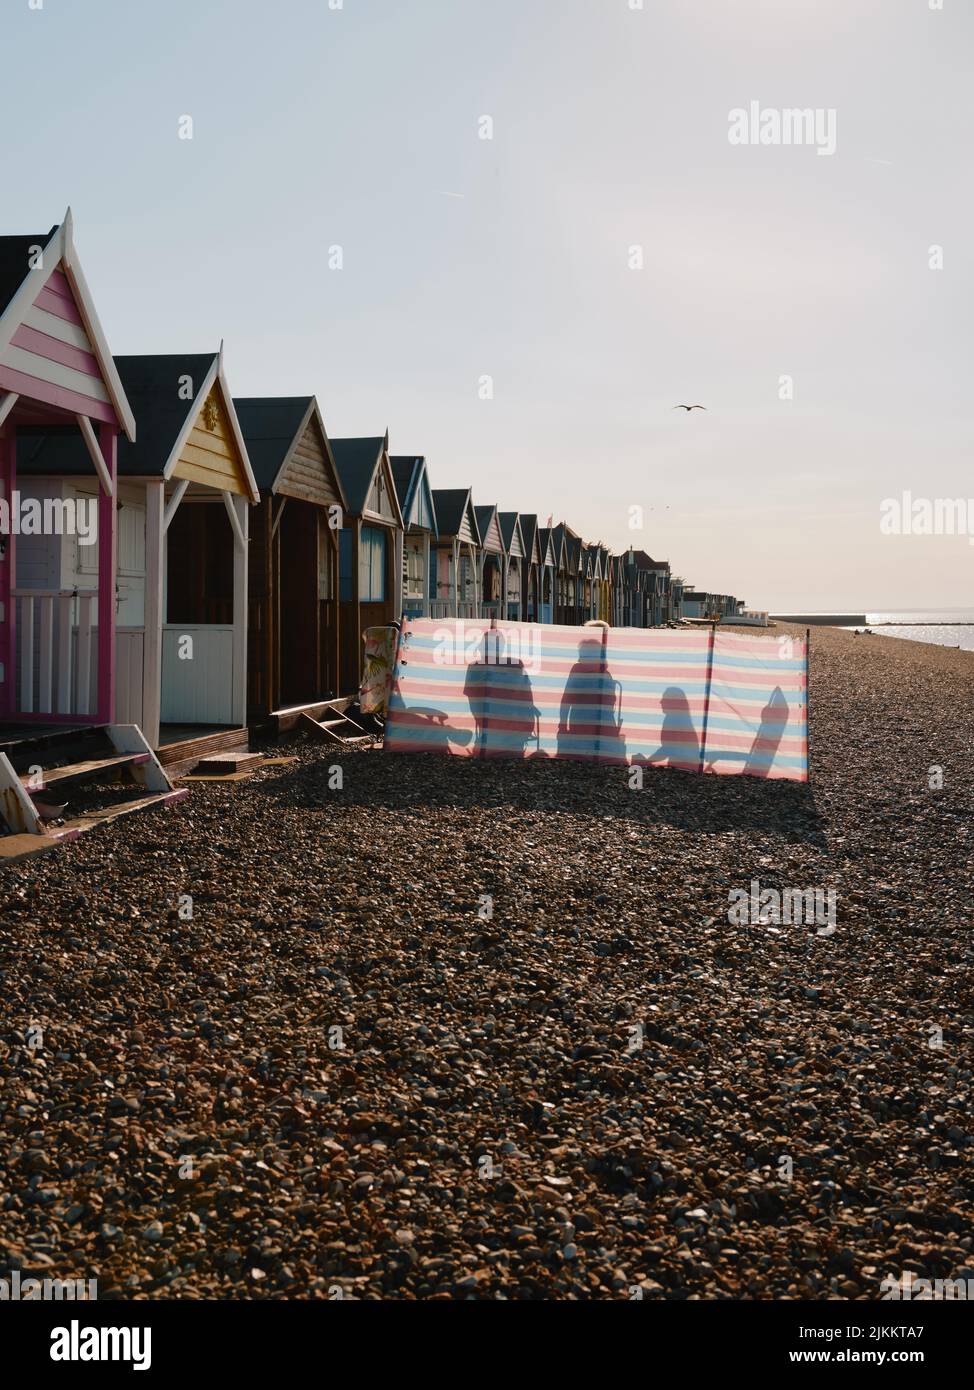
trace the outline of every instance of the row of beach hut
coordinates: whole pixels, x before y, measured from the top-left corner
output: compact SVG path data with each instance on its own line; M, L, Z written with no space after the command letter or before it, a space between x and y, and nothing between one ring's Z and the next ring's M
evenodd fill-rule
M734 613L736 599L695 591L640 549L617 555L560 523L478 502L471 488L434 489L424 456L391 453L388 432L365 438L330 438L316 397L233 397L221 349L207 354L111 356L75 249L70 212L49 234L0 237L0 743L15 733L91 725L137 725L163 761L185 768L203 750L246 746L247 728L269 723L284 727L302 710L319 710L358 688L365 630L410 615L575 624L598 618L615 625L642 626Z

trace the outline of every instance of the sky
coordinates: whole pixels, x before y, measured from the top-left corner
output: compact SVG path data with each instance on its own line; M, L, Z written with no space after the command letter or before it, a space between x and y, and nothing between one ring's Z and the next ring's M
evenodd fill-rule
M564 520L590 540L645 549L695 585L777 611L974 606L974 548L966 535L887 535L879 527L886 498L969 498L974 502L972 379L974 7L962 0L800 0L562 0L341 0L68 0L0 0L2 163L0 234L46 231L72 206L76 246L113 352L205 352L223 342L234 395L317 395L331 436L390 434L391 452L426 454L434 487L473 486L475 501ZM732 111L765 112L796 108L834 114L834 153L807 143L732 144Z

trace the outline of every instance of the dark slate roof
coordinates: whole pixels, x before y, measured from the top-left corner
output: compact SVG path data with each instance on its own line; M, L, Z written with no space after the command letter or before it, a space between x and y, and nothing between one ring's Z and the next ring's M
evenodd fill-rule
M161 476L202 384L217 357L217 353L189 355L144 355L115 357L114 362L136 421L137 441L132 445L122 434L118 444L118 476ZM52 474L75 475L91 473L92 465L83 440L77 431L70 429L63 434L50 431L35 433L22 426L18 433L18 470L26 475ZM180 380L187 376L193 384L193 400L180 399Z
M493 516L497 510L495 505L474 505L474 511L481 540L484 542Z
M353 515L361 514L365 506L378 461L385 446L385 436L379 437L330 439L332 453L347 502L348 511Z
M653 559L643 550L638 550L633 552L633 556L634 562L638 568L650 570L655 569L667 571L670 567L668 561L657 561Z
M400 508L405 520L407 505L411 496L413 479L416 475L418 466L423 461L421 457L401 456L390 456L390 463Z
M58 230L58 223L47 234L8 236L0 237L0 314L6 309L14 295L20 289L30 270L29 256L31 247L45 247Z
M535 537L537 534L539 547L542 548L538 518L536 514L520 514L520 521L526 556L530 559L534 544Z
M234 398L234 405L258 487L263 491L271 490L314 398L310 396L272 398Z
M518 512L498 512L498 520L505 548L509 553L510 551L516 524L518 519Z
M470 498L471 489L434 489L432 495L440 536L446 537L458 535L465 509ZM474 526L480 539L475 509Z

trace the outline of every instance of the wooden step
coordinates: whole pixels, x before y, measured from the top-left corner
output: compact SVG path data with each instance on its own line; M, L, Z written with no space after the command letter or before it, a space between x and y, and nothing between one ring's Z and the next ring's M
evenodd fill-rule
M19 774L22 784L30 791L42 791L51 784L99 776L103 773L144 764L150 761L149 754L127 754L41 770L41 785L32 785L32 776L26 773Z
M255 765L263 762L263 754L239 751L211 754L199 760L195 772L200 775L228 775L247 770L253 770Z
M70 838L129 815L163 806L170 805L182 800L189 795L188 789L178 789L173 791L159 793L99 810L88 812L74 820L67 822L54 832L59 838Z
M320 722L306 715L302 715L296 727L321 741L329 742L343 746L358 746L372 743L372 737L365 733L360 726L350 719L331 720Z

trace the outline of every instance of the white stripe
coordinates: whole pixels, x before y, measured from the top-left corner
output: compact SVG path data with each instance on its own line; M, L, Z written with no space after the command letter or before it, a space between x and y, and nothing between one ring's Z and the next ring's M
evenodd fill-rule
M83 327L60 318L33 305L24 318L24 324L51 337L96 356L88 336Z
M4 365L54 385L109 404L109 397L101 380L10 344L3 358Z

